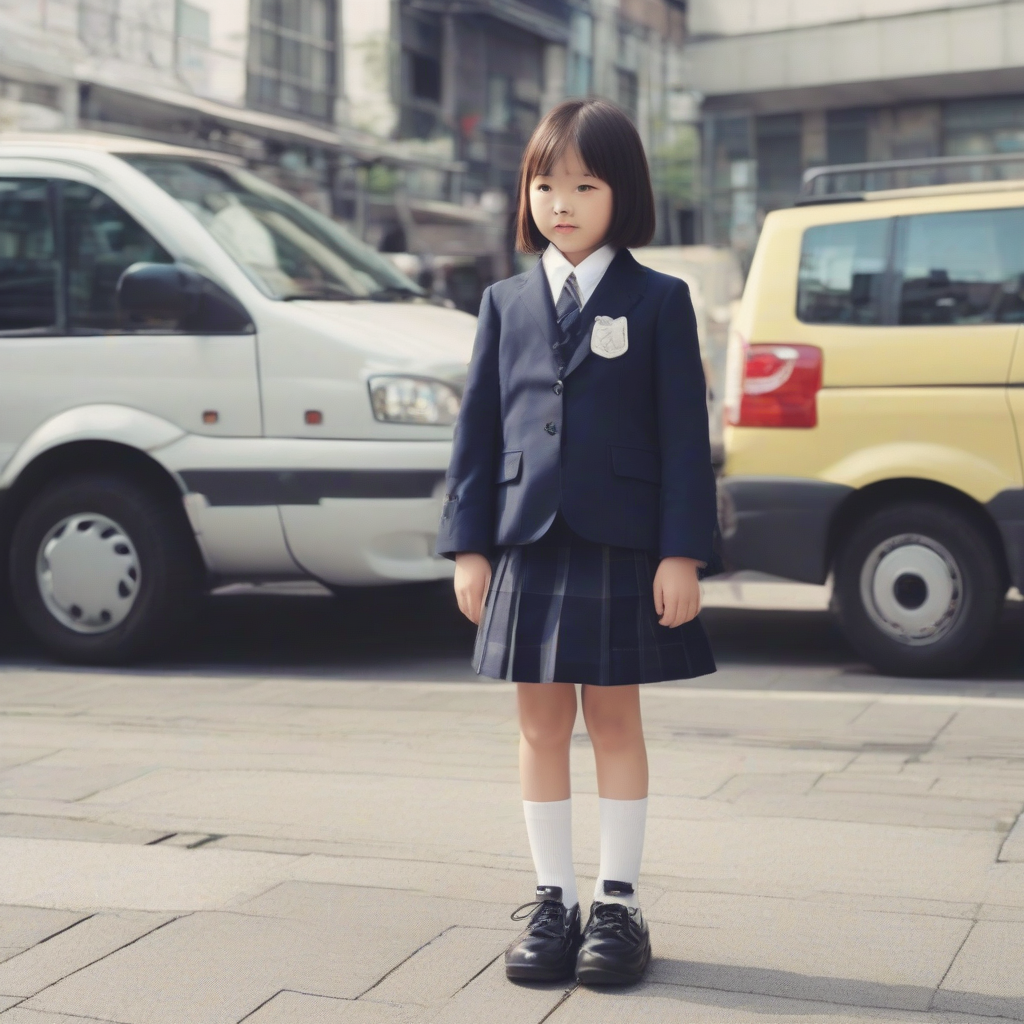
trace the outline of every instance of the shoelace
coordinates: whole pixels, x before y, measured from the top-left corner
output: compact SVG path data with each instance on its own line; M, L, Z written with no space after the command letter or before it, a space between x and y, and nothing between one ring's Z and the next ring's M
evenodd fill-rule
M554 937L559 937L564 930L564 908L561 902L553 900L536 900L524 904L516 909L510 916L512 920L519 922L531 916L530 931L535 934L545 934Z
M598 903L593 906L593 922L588 929L591 933L613 935L625 939L630 938L630 930L631 916L628 908L620 904L612 903Z

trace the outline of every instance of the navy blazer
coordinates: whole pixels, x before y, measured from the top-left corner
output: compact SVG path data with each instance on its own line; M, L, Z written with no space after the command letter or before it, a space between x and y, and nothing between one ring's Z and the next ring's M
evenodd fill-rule
M451 557L458 552L493 553L493 547L531 543L543 536L560 508L572 531L593 542L710 562L716 519L716 485L711 461L705 386L694 313L685 282L640 266L626 248L619 251L581 313L581 340L560 378L552 344L560 337L549 285L540 261L531 271L494 284L483 295L475 344L455 433L437 544L437 553ZM590 340L594 317L627 318L628 351L608 359L591 351Z

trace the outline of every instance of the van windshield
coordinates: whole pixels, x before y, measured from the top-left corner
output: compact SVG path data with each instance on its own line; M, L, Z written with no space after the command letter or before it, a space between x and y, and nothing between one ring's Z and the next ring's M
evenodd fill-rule
M343 300L368 299L388 301L424 294L422 290L375 251L333 221L247 171L198 159L128 154L121 158L143 173L191 211L264 292L275 299Z

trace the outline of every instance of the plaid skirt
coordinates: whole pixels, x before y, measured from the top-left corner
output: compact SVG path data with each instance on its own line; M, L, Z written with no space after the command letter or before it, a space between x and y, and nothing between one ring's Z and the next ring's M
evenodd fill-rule
M490 588L477 634L473 665L482 676L519 682L560 682L596 685L624 685L690 678L715 672L716 668L709 641L698 618L672 629L659 624L653 601L653 580L658 560L649 552L597 544L576 536L559 515L551 529L536 543L502 549L494 564Z

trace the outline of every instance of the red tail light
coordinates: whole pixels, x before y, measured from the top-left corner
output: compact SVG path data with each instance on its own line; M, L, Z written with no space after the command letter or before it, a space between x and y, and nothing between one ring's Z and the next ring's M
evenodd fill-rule
M781 344L751 344L746 346L741 395L737 410L735 402L729 410L728 420L733 426L813 428L817 424L816 395L822 383L822 351L814 346Z

